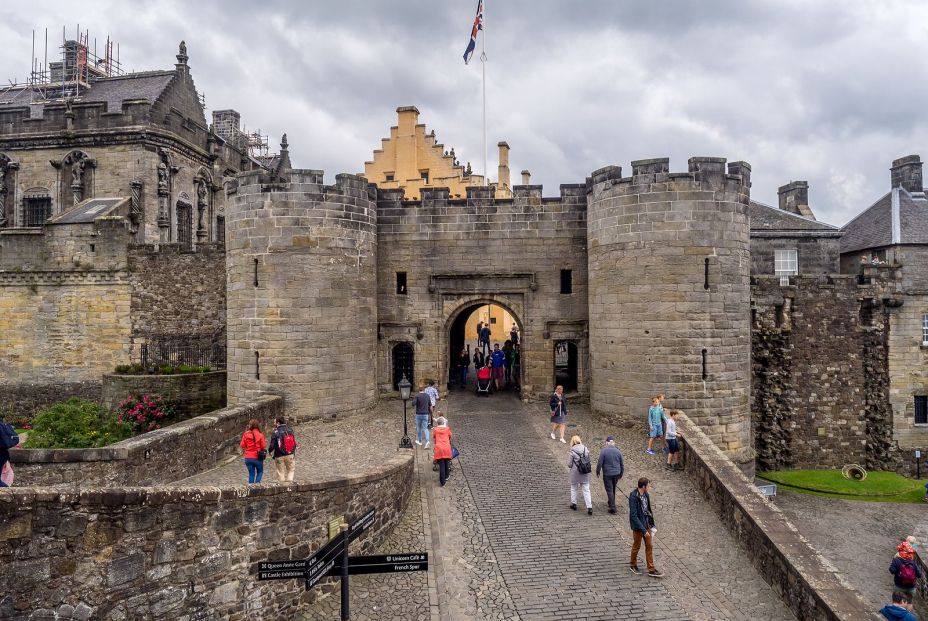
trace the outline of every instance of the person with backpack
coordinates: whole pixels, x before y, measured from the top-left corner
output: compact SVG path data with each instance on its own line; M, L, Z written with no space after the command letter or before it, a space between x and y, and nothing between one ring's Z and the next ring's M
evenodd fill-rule
M427 385L421 382L419 391L413 401L416 417L416 436L415 445L422 446L422 441L423 435L425 440L425 448L429 448L430 444L430 440L429 423L433 409L432 400L427 391Z
M13 448L19 444L20 440L18 435L13 427L0 417L0 471L3 471L9 462L9 449ZM0 487L7 487L7 484L0 480Z
M435 425L432 431L434 442L434 447L433 458L437 464L438 468L440 486L444 486L449 477L450 464L452 457L452 449L451 444L452 432L448 424L447 419L443 416L438 416L435 420Z
M243 434L240 445L244 450L244 462L248 471L248 484L260 484L263 477L263 465L267 455L267 442L260 430L260 425L256 419L250 419Z
M570 441L570 449L568 458L571 510L577 510L577 492L579 487L582 492L588 515L593 514L590 486L590 475L592 471L592 466L589 451L583 444L580 436L574 435Z
M275 428L271 437L271 452L275 464L278 480L282 482L294 482L295 468L295 452L297 445L292 427L286 421L284 417L277 417L275 421Z
M918 621L918 617L912 612L913 608L910 597L901 591L895 590L892 595L892 602L879 610L882 617L889 621Z
M908 541L903 541L897 547L897 552L892 561L889 570L894 577L894 583L896 590L903 592L910 598L914 597L917 583L922 574L921 569L915 559L915 550Z
M633 533L633 541L629 567L631 572L635 574L641 574L637 561L642 542L644 543L648 575L657 578L663 577L664 574L659 571L654 564L652 539L657 530L654 518L654 508L649 494L650 480L644 476L638 480L637 488L629 494L629 508L630 526Z

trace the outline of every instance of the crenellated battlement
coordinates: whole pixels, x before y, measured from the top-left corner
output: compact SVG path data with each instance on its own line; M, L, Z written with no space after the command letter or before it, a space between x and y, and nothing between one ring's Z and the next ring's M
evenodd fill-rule
M743 195L739 202L747 203L749 198L751 166L745 161L727 162L726 158L698 156L689 158L687 172L670 172L670 158L655 158L631 161L632 176L622 177L622 168L618 166L607 166L593 172L589 180L592 193L598 194L615 187L615 192L623 194L639 194L657 192L676 192L698 190L706 191L711 190Z

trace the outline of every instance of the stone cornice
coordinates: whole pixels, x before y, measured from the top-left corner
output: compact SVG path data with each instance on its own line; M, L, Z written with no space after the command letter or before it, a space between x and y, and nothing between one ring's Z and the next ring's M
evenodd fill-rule
M90 285L129 285L129 272L122 270L87 270L83 271L53 270L45 270L41 271L0 271L0 286L31 286Z

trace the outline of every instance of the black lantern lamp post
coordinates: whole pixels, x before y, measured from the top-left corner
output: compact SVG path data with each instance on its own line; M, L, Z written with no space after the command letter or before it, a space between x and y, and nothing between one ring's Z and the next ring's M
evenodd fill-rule
M413 445L408 435L407 414L407 402L410 397L410 393L411 385L404 374L398 384L399 392L404 405L404 434L399 444L400 448L412 449Z

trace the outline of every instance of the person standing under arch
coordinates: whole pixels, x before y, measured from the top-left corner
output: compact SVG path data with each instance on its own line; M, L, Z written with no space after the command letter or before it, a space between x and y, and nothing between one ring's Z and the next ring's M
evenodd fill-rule
M552 440L557 439L555 433L559 432L560 438L560 442L566 443L564 436L566 429L567 406L563 386L559 384L548 402L551 410L551 416L550 421L552 425L550 436Z

